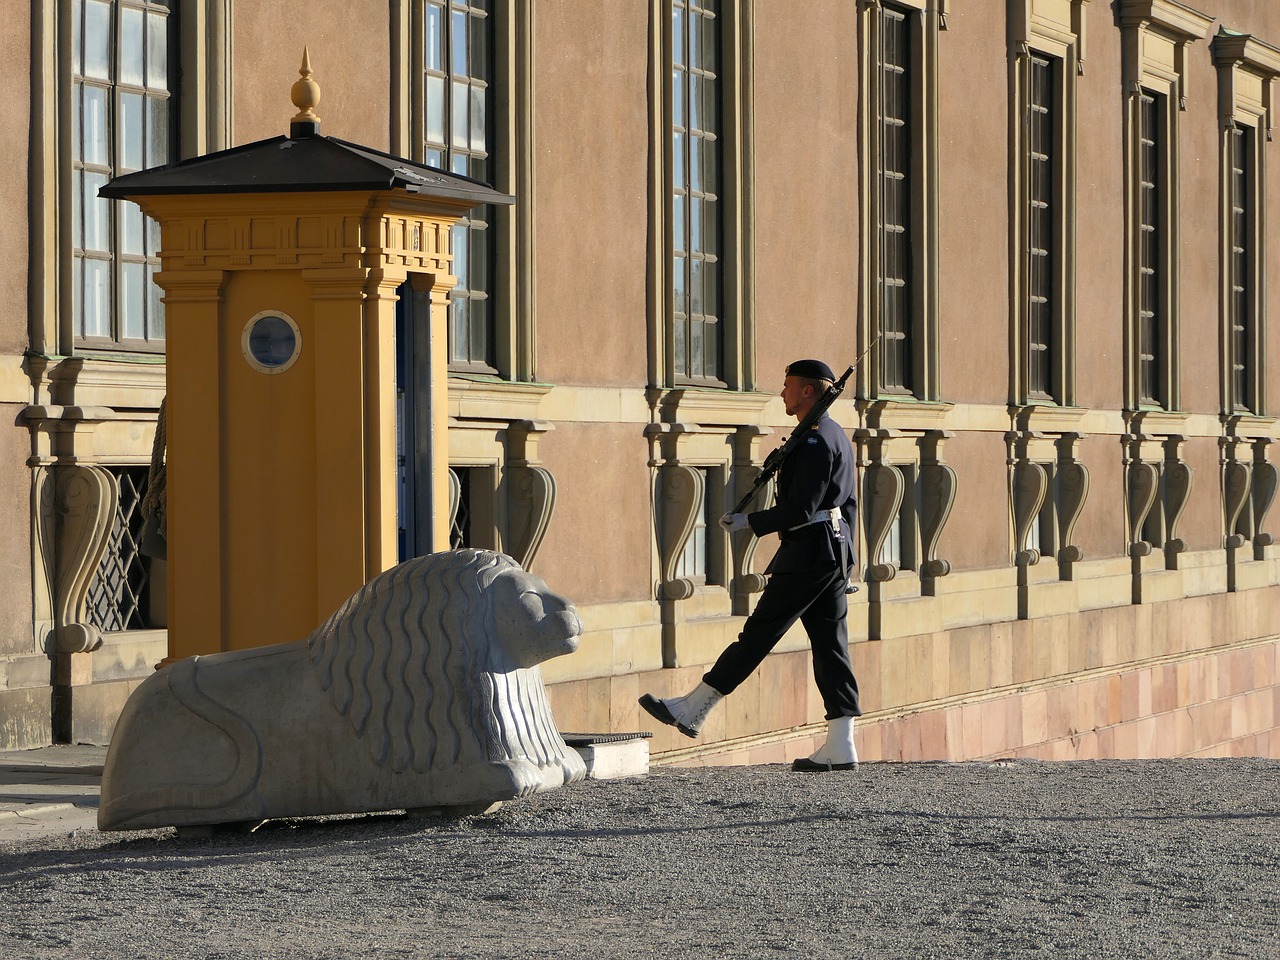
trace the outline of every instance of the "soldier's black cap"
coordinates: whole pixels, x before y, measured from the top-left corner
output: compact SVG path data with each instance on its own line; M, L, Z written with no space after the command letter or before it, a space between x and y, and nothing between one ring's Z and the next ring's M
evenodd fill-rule
M786 369L786 375L819 380L824 380L834 382L836 378L828 365L821 360L811 359L805 359L791 362Z

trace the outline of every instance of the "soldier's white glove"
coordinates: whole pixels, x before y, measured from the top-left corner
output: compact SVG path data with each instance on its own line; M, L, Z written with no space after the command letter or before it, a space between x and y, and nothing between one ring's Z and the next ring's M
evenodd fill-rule
M731 533L737 532L749 527L747 515L742 513L732 513L723 515L720 519L719 523L725 530Z

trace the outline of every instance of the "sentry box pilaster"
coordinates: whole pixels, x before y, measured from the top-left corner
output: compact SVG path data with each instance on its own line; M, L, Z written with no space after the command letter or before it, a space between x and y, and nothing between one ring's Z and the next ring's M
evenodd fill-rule
M319 134L318 91L304 53L302 76L291 92L299 111L285 136L117 178L101 190L102 197L132 200L159 224L161 269L154 278L165 294L167 337L167 550L169 566L169 660L303 638L367 580L407 556L448 548L446 309L451 287L449 229L474 206L512 201L481 183Z

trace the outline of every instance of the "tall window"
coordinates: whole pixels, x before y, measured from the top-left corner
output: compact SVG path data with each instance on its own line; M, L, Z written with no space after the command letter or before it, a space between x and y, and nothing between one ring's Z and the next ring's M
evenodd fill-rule
M424 162L489 184L494 179L491 159L493 123L489 93L493 79L493 19L489 12L490 0L426 0L424 7ZM474 209L452 229L453 270L458 282L451 294L449 330L449 359L452 370L496 373L491 295L496 249L492 234L493 209L486 206Z
M1058 252L1056 238L1058 209L1056 204L1057 154L1055 141L1059 106L1056 88L1057 61L1033 54L1030 66L1027 143L1027 249L1028 387L1031 398L1053 399L1054 334L1057 289L1056 264Z
M101 199L97 191L113 177L170 161L176 124L171 114L176 23L167 0L72 0L72 184L73 332L80 347L163 351L164 317L159 290L150 280L158 267L159 229L134 203Z
M1253 216L1256 185L1254 172L1255 132L1253 127L1237 124L1229 131L1229 267L1228 319L1230 330L1230 365L1232 402L1237 411L1253 411L1254 357L1252 347L1254 341L1253 280L1252 274L1254 225Z
M719 92L720 50L719 0L674 0L672 7L672 255L672 279L674 346L674 371L678 379L696 382L721 382L723 352L721 258L721 209L720 205L721 161Z
M878 70L879 74L878 121L880 128L880 153L877 169L880 200L878 226L881 252L877 279L880 286L880 328L883 338L883 359L880 365L881 387L885 392L911 394L915 388L912 335L913 294L912 287L912 186L911 182L912 136L909 22L904 12L885 6L881 12Z
M1166 264L1165 181L1166 142L1162 119L1165 113L1165 97L1143 90L1138 99L1137 211L1139 219L1137 304L1138 316L1138 368L1139 400L1143 405L1164 406L1166 401L1163 372L1165 364L1164 331L1166 324L1165 284L1164 268Z
M938 56L943 5L937 0L869 0L859 6L859 80L863 95L859 112L860 275L861 287L859 353L865 350L871 361L859 373L858 389L870 398L937 400L940 396L937 292L939 213L938 184Z

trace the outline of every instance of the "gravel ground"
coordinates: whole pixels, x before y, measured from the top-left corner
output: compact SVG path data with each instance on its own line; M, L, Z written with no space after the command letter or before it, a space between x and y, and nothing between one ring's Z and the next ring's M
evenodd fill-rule
M53 839L0 843L0 958L552 957L1057 958L1280 958L1280 761L1243 760L1049 763L866 764L855 774L800 775L780 766L656 770L648 778L583 784L508 805L488 816L427 821L388 816L269 823L254 834L183 840L170 831L106 835L88 829Z

